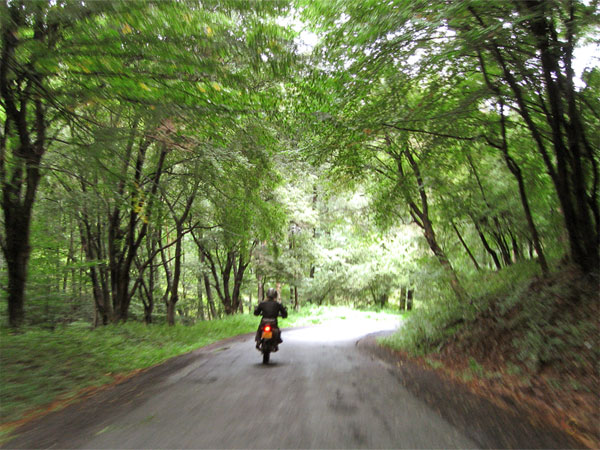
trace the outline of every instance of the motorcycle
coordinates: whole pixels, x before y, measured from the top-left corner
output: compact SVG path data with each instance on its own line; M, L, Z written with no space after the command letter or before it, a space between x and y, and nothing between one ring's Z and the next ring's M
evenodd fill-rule
M263 319L260 326L260 338L258 350L262 353L263 360L263 364L269 364L270 353L278 351L278 343L279 329L276 325L276 320Z

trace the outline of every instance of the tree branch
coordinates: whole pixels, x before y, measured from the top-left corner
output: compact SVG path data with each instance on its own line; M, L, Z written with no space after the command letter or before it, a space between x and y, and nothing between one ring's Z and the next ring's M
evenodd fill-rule
M466 141L474 141L480 138L482 136L467 137L452 135L424 130L412 129L413 128L400 127L396 125L387 123L382 123L382 125L391 128L401 131L411 132L425 134L434 136L439 137L448 138Z

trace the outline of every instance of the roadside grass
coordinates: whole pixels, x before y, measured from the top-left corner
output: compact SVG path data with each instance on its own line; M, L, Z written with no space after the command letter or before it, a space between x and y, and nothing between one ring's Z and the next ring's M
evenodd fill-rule
M66 400L84 388L112 382L116 376L155 365L169 358L229 337L250 332L256 329L256 318L246 315L239 315L216 321L202 322L192 326L145 325L141 323L129 323L92 329L88 326L71 325L54 330L26 329L13 334L7 329L0 330L0 423L18 420L28 411L51 403L59 398Z
M91 329L89 324L77 323L57 328L53 331L36 328L25 328L16 333L6 328L0 328L0 424L0 441L17 422L34 411L46 409L54 402L67 403L84 389L98 387L112 382L136 370L150 367L177 355L185 353L223 339L255 331L259 318L248 314L241 314L218 320L202 322L187 326L148 325L133 322ZM390 316L390 312L357 311L344 307L312 307L308 306L299 312L291 311L288 319L279 321L281 327L305 326L346 319L381 320Z

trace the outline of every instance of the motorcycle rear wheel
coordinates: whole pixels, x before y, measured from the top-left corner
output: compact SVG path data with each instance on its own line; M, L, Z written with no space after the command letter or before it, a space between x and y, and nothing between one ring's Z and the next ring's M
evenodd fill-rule
M263 364L268 364L269 362L270 356L270 352L268 351L264 351L263 354Z

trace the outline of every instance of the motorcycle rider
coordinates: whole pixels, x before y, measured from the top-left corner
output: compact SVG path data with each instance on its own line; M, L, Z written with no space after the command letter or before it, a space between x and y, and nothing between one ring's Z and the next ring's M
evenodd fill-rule
M283 342L281 339L281 332L278 326L277 321L278 315L285 319L288 314L287 309L280 303L276 301L278 295L276 289L272 288L269 288L266 294L267 300L262 302L255 307L254 314L256 316L263 315L256 334L256 348L259 349L261 337L261 331L264 319L269 319L274 320L274 331L277 344L274 351L278 351L278 344Z

